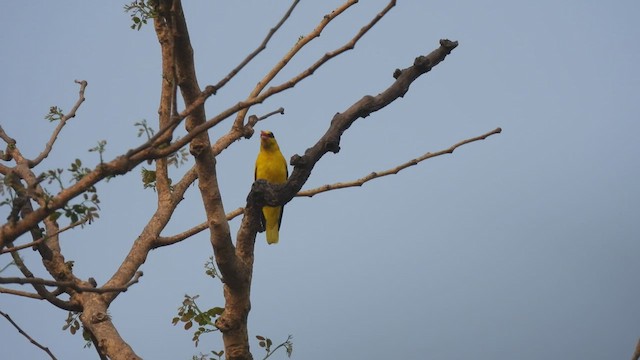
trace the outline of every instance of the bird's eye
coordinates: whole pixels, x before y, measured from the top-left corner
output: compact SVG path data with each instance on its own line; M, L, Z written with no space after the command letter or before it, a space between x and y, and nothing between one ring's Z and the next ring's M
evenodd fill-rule
M274 138L274 134L273 133L269 133L268 136L272 138Z

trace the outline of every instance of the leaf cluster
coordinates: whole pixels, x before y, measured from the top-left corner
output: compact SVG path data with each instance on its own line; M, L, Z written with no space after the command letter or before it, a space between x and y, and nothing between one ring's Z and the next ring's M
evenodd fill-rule
M215 357L215 358L210 355L201 353L197 355L192 356L192 360L221 360L223 355L224 355L224 350L221 350L217 352L212 350L211 352Z
M194 342L195 346L198 346L200 335L218 330L215 324L215 318L223 313L224 308L220 307L214 307L204 311L202 311L195 301L200 295L190 296L185 294L182 304L178 309L177 316L172 319L172 323L174 326L180 322L184 323L183 328L187 330L191 329L195 323L197 326L192 339Z
M64 116L63 110L60 108L56 106L51 106L47 115L45 115L45 119L49 120L51 122L57 121L61 120Z
M100 209L99 205L100 201L95 186L90 186L82 195L82 201L75 204L66 203L62 209L51 214L50 219L56 220L63 215L69 219L71 223L84 222L90 223L94 220L100 217L98 211ZM83 166L80 159L76 159L67 170L71 176L70 182L78 182L92 170ZM64 183L62 177L64 170L59 168L54 170L49 170L39 176L49 184L56 182L60 188L60 190L64 190Z
M146 25L148 20L157 16L156 5L157 7L157 0L135 0L130 3L125 5L124 6L124 11L130 13L131 19L133 23L129 28L139 31L143 25Z
M79 320L80 312L69 312L64 324L62 328L63 331L68 329L71 335L75 335L81 327L80 321ZM92 341L89 333L82 327L82 335L85 342L84 347L87 348L91 347Z
M284 347L286 351L287 357L291 357L293 350L292 336L290 334L284 342L280 344L272 350L271 348L273 344L272 339L259 335L256 336L259 342L259 346L265 349L266 354L263 360L266 359L276 352L280 347Z

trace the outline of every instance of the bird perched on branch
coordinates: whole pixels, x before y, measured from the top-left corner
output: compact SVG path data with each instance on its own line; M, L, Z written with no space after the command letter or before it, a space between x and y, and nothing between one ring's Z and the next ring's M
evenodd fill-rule
M275 184L281 184L286 182L288 177L288 172L287 163L279 148L278 144L272 132L268 131L261 131L260 136L260 149L256 160L255 169L254 180L262 179ZM274 207L268 206L264 206L262 210L262 224L266 231L266 237L268 244L274 244L278 242L279 238L279 230L282 218L283 210L283 206Z

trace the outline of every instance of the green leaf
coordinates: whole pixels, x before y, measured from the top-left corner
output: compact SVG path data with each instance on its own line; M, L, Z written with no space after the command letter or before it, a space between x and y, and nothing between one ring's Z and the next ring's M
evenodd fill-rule
M55 211L57 212L52 213L49 217L49 218L51 221L55 221L61 216L61 212Z
M215 317L222 314L224 310L224 308L220 307L215 307L210 309L206 312L209 316L214 317Z

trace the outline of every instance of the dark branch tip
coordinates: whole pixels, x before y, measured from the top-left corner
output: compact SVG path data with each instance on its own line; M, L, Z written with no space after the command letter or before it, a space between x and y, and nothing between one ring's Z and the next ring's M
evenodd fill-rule
M306 162L303 157L297 154L295 154L291 157L290 162L290 164L295 167L299 166L303 166L307 163Z
M440 45L448 50L449 52L454 49L458 46L458 41L453 41L446 39L441 39L440 41Z
M398 79L402 73L402 70L398 69L395 69L394 73L393 71L393 75L394 79Z

